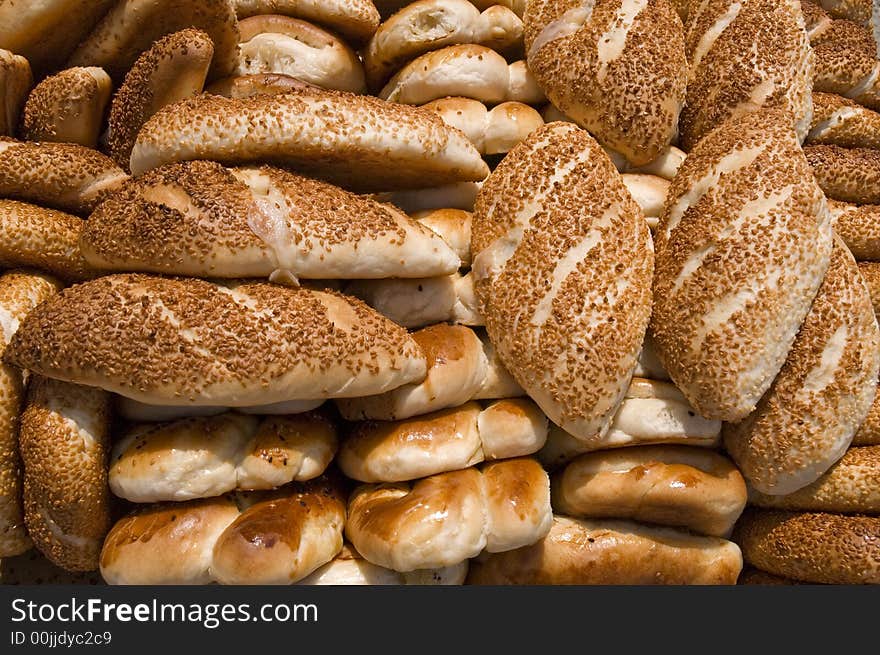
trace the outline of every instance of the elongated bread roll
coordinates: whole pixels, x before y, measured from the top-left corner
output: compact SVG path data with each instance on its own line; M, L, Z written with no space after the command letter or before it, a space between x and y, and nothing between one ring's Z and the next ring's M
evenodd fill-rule
M465 0L417 0L396 13L381 25L371 39L364 53L364 62L370 87L378 90L398 70L410 61L430 51L458 44L476 44L502 52L522 43L523 30L522 21L512 10L499 5L493 5L481 13L472 3Z
M347 543L334 559L299 581L299 585L387 585L460 585L464 583L468 569L468 561L454 565L437 569L425 569L402 573L378 566L367 561Z
M131 169L136 175L169 162L196 159L212 159L226 163L241 163L258 159L307 170L310 174L358 191L419 187L427 178L439 185L461 181L479 181L486 177L489 169L464 135L448 126L430 111L385 103L375 98L327 91L304 90L293 94L232 99L206 95L166 107L148 121L139 135L132 154Z
M832 145L807 146L804 151L819 185L827 197L842 201L863 204L880 204L880 151L872 148L843 148Z
M121 80L141 53L148 50L154 42L162 37L187 28L197 28L207 33L213 42L215 51L210 75L215 78L230 75L236 66L239 35L233 0L190 0L184 4L171 0L120 0L104 17L91 33L83 40L72 54L70 60L71 66L99 66L105 69L115 81Z
M30 65L26 59L7 50L0 49L0 97L2 101L0 105L0 136L13 136L18 128L20 114L33 84L33 79Z
M233 0L238 18L243 19L256 15L277 14L287 15L320 24L352 40L358 45L366 42L376 30L380 22L379 12L371 0Z
M30 94L24 108L21 133L23 138L30 141L48 141L74 143L91 148L96 148L103 124L105 109L110 99L112 84L110 78L103 69L95 67L80 67L67 69L45 79L36 86Z
M336 293L289 288L251 281L225 287L199 280L130 274L107 276L69 288L28 317L4 354L5 360L48 377L97 386L146 403L201 406L246 406L300 399L377 394L425 377L425 360L417 344L406 333L359 302Z
M4 363L0 367L0 557L7 558L24 552L33 545L25 527L22 502L22 468L19 450L19 430L20 412L23 401L23 379L20 371ZM27 271L9 271L0 276L0 327L2 331L2 342L0 348L4 349L28 313L60 290L62 285L51 277Z
M111 159L94 150L76 144L23 142L0 137L0 197L23 200L77 214L87 215L100 203L115 192L128 177Z
M113 493L132 502L182 501L220 495L235 490L273 489L293 481L307 481L324 473L337 449L336 427L327 415L313 412L299 415L259 418L232 413L209 417L198 417L134 428L115 441L110 461L109 484Z
M241 99L264 94L284 94L310 88L315 86L286 75L272 74L256 74L252 75L235 76L224 78L213 83L206 88L204 92L234 99Z
M20 446L24 470L24 505L26 525L36 547L58 566L71 571L97 570L103 540L111 525L110 496L107 480L107 466L109 447L110 395L101 390L37 377L30 380L26 405L21 415Z
M799 138L803 140L810 126L812 111L812 54L801 11L799 0L708 0L689 12L686 41L691 70L687 93L687 102L681 117L681 140L685 150L690 151L699 140L730 118L765 108L779 109L790 113Z
M811 126L805 142L809 145L834 145L846 148L880 148L880 114L839 95L826 93L814 92L813 97L814 114Z
M155 169L132 181L91 215L80 241L85 256L93 266L106 270L133 270L217 278L262 277L278 280L392 277L413 278L449 274L459 269L460 259L439 236L395 209L330 185L273 167L228 169L214 162L197 161L172 164Z
M131 152L139 132L145 122L164 106L194 96L202 91L214 53L214 45L207 33L196 29L188 28L161 38L136 59L112 101L108 122L107 146L109 155L125 170L129 170Z
M813 86L815 91L831 93L843 96L875 111L880 111L880 64L877 60L877 43L871 29L846 20L834 20L825 24L824 29L812 37L812 45L815 63L814 67Z
M653 255L647 223L608 157L588 133L568 123L551 123L533 133L507 156L481 188L472 225L473 272L476 294L485 318L488 333L506 367L552 421L584 441L600 438L606 433L632 376L650 314Z
M748 509L738 523L733 538L741 546L744 558L750 564L775 575L811 583L840 584L880 584L880 553L876 547L880 537L880 517L844 516L826 513L798 513L774 510Z
M880 261L880 205L857 205L829 199L828 205L835 222L835 231L845 243L857 260L862 261Z
M552 103L595 136L601 143L619 151L636 164L644 164L654 159L675 137L680 113L685 97L687 77L684 36L681 21L670 4L662 0L604 0L576 3L559 0L534 0L529 2L524 17L526 50L529 67Z
M529 547L505 553L484 555L471 563L467 583L477 585L701 585L734 585L742 567L742 555L736 544L716 537L697 536L673 528L647 526L627 521L601 520L582 520L555 515L551 531L544 539Z
M437 234L449 245L460 259L462 267L469 268L471 263L471 252L470 247L472 219L472 212L456 209L441 209L413 212L410 216Z
M410 335L424 354L427 365L427 374L423 380L400 386L381 395L336 400L337 407L345 420L400 420L442 409L461 405L475 396L486 378L488 365L481 341L469 327L438 324L421 330Z
M681 446L645 446L582 455L570 463L552 479L552 495L554 511L571 517L628 519L687 528L698 533L722 537L728 535L745 507L747 499L746 485L741 475L729 460L711 451Z
M446 123L463 131L480 153L484 155L504 154L545 123L536 110L520 102L506 102L489 109L483 103L473 99L457 97L447 97L427 103L424 107L438 113Z
M436 475L408 484L363 485L354 491L349 502L345 536L367 560L380 566L404 572L427 568L439 568L452 565L475 556L484 550L499 552L523 547L542 539L551 527L551 517L548 476L533 459L514 459L487 464L480 470L473 468Z
M736 422L748 416L778 374L824 276L830 258L832 241L831 216L821 190L813 178L787 114L774 110L763 110L729 120L700 142L688 156L670 188L664 214L655 235L656 262L652 332L659 357L675 382L700 415Z

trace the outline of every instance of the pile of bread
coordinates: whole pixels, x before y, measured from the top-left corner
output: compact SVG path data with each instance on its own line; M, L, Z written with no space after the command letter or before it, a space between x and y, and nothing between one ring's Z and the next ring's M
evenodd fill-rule
M880 3L863 0L260 0L3 0L0 4L0 322L0 579L3 583L220 584L591 584L880 583L880 328Z

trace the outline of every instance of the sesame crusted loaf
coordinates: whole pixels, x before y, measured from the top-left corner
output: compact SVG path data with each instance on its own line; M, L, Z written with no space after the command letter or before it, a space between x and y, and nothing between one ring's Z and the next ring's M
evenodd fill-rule
M5 353L6 361L49 377L103 388L150 404L245 406L308 398L355 396L379 393L425 376L425 360L416 343L404 331L358 301L333 292L323 292L251 282L222 286L199 280L120 273L71 287L30 315Z
M813 119L805 144L810 145L834 145L846 148L880 148L880 114L864 107L847 98L834 94L813 92Z
M835 233L841 237L854 256L859 261L880 262L880 205L856 205L840 201L828 200L828 206L835 220Z
M439 236L393 207L281 169L267 167L228 169L215 162L197 161L168 164L132 180L89 217L80 243L86 257L97 269L153 272L216 278L267 277L274 279L347 279L396 277L413 278L451 274L459 268L459 258Z
M880 63L877 59L877 45L872 30L847 20L832 20L824 29L810 37L815 61L813 83L814 90L842 95L864 106L880 112Z
M827 197L846 202L862 204L880 204L880 151L872 148L844 148L834 145L817 145L804 148L804 152L818 183Z
M526 54L529 67L552 103L595 136L600 142L620 152L637 165L651 162L676 135L679 116L685 97L687 70L682 22L667 0L601 0L586 2L575 0L533 0L528 3L524 17Z
M206 95L165 107L148 121L138 136L131 158L131 169L136 175L169 162L196 159L211 159L231 164L260 160L299 169L356 191L374 191L421 187L428 180L437 185L463 181L481 181L489 172L476 150L462 133L446 125L439 116L427 110L388 103L372 97L304 88L296 93L235 99Z
M872 17L872 6L877 5L871 0L818 0L819 4L831 15L837 18L846 19L864 25L868 25Z
M702 416L731 421L742 420L753 410L778 373L824 277L830 258L832 242L831 217L824 196L811 174L788 113L767 109L731 119L702 140L686 159L671 186L663 216L655 234L656 262L652 332L660 359L679 388Z
M483 186L478 198L472 226L473 270L476 295L484 315L489 336L509 371L552 421L583 441L601 439L623 398L635 367L650 313L653 255L648 224L607 155L588 133L569 123L555 122L542 127L510 152Z

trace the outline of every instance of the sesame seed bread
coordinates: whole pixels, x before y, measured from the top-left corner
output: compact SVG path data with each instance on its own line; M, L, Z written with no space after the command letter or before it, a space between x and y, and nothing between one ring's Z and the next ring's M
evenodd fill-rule
M830 210L835 221L835 231L841 238L859 262L868 261L880 261L880 205L857 205L829 199L828 204Z
M24 394L22 372L6 364L0 364L0 557L5 558L23 553L32 546L24 521L22 501L22 468L19 450L19 423ZM0 349L4 349L28 313L41 303L62 289L61 283L50 277L33 272L12 270L0 275L0 326L2 333Z
M96 269L151 272L216 278L261 277L279 281L305 279L416 278L454 273L461 261L441 237L391 206L282 169L268 167L228 169L215 162L197 161L165 165L132 180L91 215L82 233L81 247L86 258Z
M223 286L193 279L119 273L70 287L27 318L5 353L5 361L49 377L100 387L151 405L248 406L300 399L376 394L425 377L426 365L418 344L400 329L356 300L336 293L291 288L258 282L243 282Z
M306 171L312 176L325 179L356 191L375 191L421 187L427 178L438 185L462 181L479 181L486 177L489 169L463 134L449 127L434 112L385 102L371 97L321 90L303 90L292 94L234 99L205 95L165 107L149 120L141 131L132 152L131 170L138 175L169 162L198 159L211 159L230 164L244 163L260 160Z
M831 93L843 96L875 111L880 111L880 84L877 79L880 74L880 64L877 60L877 46L872 30L847 20L833 20L811 40L815 60L813 82L814 91Z
M742 567L742 555L736 544L719 538L693 535L687 532L670 528L644 525L628 521L575 519L557 515L547 536L530 547L499 554L484 555L471 563L466 584L484 585L731 585L735 583Z
M872 17L872 0L818 0L819 4L832 16L839 19L846 19L864 25L869 25Z
M530 0L524 16L525 40L528 65L542 89L553 104L593 134L603 144L620 152L638 166L652 160L676 137L679 115L685 98L687 71L682 23L672 6L664 0L598 0L594 2L577 2L573 0Z
M483 155L504 154L545 123L540 114L533 108L520 102L505 102L490 109L480 101L461 97L445 97L428 103L422 106L439 114L447 124L464 132L477 150Z
M18 128L20 114L33 84L33 79L30 65L26 59L7 50L0 49L0 96L2 100L0 107L0 136L13 136Z
M843 148L833 145L817 145L805 147L804 152L819 185L827 197L842 201L861 204L880 204L880 151L872 148Z
M813 178L788 113L766 109L731 119L702 140L688 156L671 186L664 213L655 235L656 264L652 333L662 363L698 413L708 418L739 422L752 412L777 375L825 275L831 253L832 240L831 217L823 193Z
M290 93L314 87L312 85L287 75L273 74L255 74L253 75L234 76L221 79L211 84L204 90L207 93L233 99L240 99L266 94L272 95Z
M29 141L49 141L78 144L90 148L96 148L103 125L104 115L112 90L112 81L103 69L95 67L67 69L44 79L31 91L23 110L21 137Z
M486 181L478 197L472 225L473 273L477 298L482 309L488 333L508 370L553 422L584 441L603 438L622 399L634 370L650 314L653 255L648 224L607 155L587 132L569 123L553 123L545 125L511 151Z
M54 564L71 571L96 571L103 540L111 525L110 508L110 494L107 482L107 465L109 450L110 397L105 391L38 377L30 378L26 402L21 417L19 440L24 472L23 497L26 526L36 547Z
M369 0L233 0L238 19L245 19L256 15L279 14L301 19L321 25L352 41L356 45L360 45L369 40L379 25L380 17L375 5Z
M626 519L685 528L701 534L722 537L727 536L746 505L747 493L745 482L732 462L713 451L685 446L643 446L586 454L572 461L551 479L553 511L572 517Z
M826 11L812 0L801 1L801 9L805 21L805 25L811 44L818 41L823 33L830 28L834 21Z
M804 144L811 145L833 145L845 148L880 148L880 114L839 95L826 93L814 92L813 97L814 110L812 124Z
M861 446L880 445L880 394L877 394L873 403L865 419L853 437L852 446Z
M462 267L469 268L471 263L471 253L470 249L472 216L472 212L456 209L440 208L436 209L419 211L411 213L412 218L433 231L449 245L459 258Z

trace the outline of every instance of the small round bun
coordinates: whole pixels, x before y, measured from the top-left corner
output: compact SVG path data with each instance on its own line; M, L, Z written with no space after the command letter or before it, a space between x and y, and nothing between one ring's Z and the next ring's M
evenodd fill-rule
M458 209L434 209L414 212L410 216L437 234L446 241L460 259L462 267L469 268L471 263L471 253L470 249L472 216L471 212Z
M654 175L638 173L625 173L621 176L625 186L641 209L651 229L656 229L663 211L670 182L664 178Z
M479 400L522 397L527 395L509 372L499 357L494 345L483 329L476 332L482 343L484 352L488 363L487 373L482 385L475 395L473 399Z

